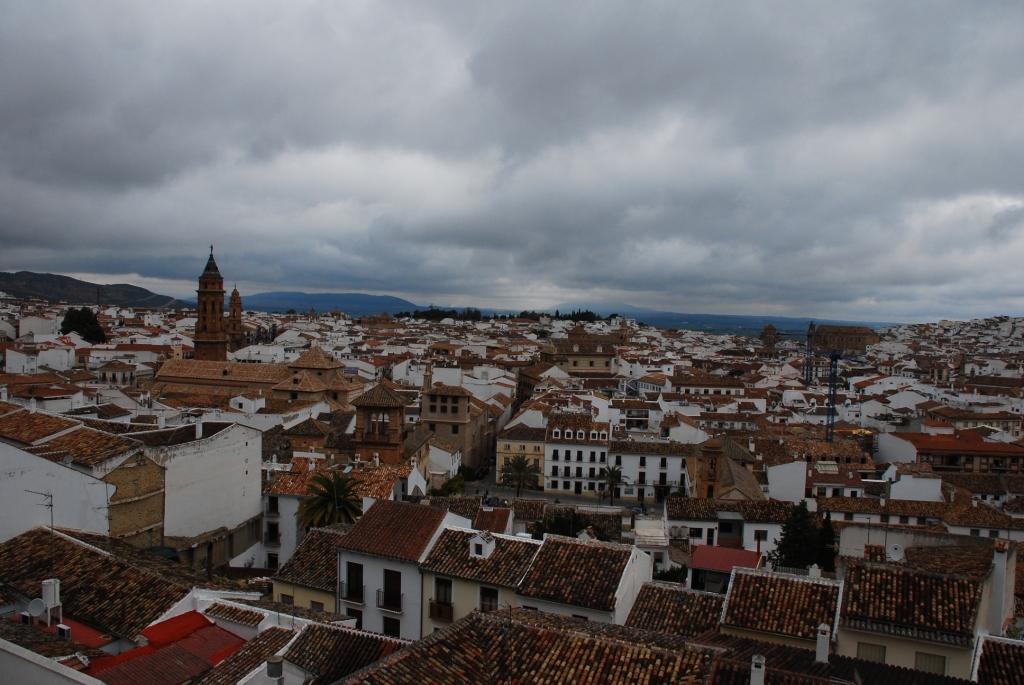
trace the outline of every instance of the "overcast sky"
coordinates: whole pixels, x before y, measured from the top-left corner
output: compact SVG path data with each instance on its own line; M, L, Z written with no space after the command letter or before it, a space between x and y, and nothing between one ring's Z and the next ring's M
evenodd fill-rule
M165 294L189 295L213 242L224 278L246 292L289 289L387 292L425 303L521 308L609 300L684 312L755 313L877 320L913 320L1024 312L1024 2L617 2L307 2L108 2L0 0L0 269L62 272L105 282L133 282Z

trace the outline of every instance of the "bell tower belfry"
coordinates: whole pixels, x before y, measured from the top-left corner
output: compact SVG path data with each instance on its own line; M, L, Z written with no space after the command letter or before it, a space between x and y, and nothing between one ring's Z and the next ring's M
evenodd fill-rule
M197 291L197 302L198 314L194 337L195 359L211 361L226 361L228 341L224 320L224 306L225 294L222 277L214 258L212 244L209 257L205 268L199 279L199 287Z

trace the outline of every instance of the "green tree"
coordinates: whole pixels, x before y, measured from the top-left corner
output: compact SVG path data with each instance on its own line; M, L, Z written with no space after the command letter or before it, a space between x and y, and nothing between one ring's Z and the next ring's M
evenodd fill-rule
M777 541L776 548L768 557L774 567L783 566L795 568L807 568L818 560L818 533L812 518L807 509L805 502L801 501L799 505L793 507L787 520L784 524L780 537Z
M827 512L818 533L818 557L816 562L822 570L831 572L835 570L835 533L830 514Z
M601 469L600 477L603 482L608 493L610 505L614 503L615 490L623 482L622 477L622 471L620 466L608 466Z
M298 515L302 525L309 527L320 527L338 523L350 523L355 521L361 513L360 499L355 491L355 482L351 477L338 471L332 471L327 474L319 473L312 476L309 488L311 495L300 504Z
M93 344L103 343L106 339L105 334L97 319L96 315L90 308L84 307L80 309L71 308L67 310L61 325L61 333L66 334L72 332L78 333L85 340Z
M515 455L510 459L506 459L502 469L501 478L502 484L508 487L515 487L517 499L520 495L522 488L536 486L540 471L538 466L524 455Z

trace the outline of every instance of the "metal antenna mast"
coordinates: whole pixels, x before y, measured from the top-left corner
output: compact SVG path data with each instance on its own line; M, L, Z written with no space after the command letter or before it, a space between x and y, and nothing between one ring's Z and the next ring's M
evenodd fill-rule
M52 492L42 492L26 489L25 492L38 495L45 498L45 502L41 504L36 505L45 507L49 510L50 522L50 527L52 531L54 527L54 509L53 496Z

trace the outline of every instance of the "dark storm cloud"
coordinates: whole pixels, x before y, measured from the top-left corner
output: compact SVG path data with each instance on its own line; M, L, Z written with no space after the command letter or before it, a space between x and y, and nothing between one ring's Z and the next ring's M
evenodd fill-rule
M759 312L894 320L1024 311L1024 288L1014 276L1024 254L1024 155L1022 6L1016 3L615 3L607 2L521 3L46 3L9 1L0 27L0 267L118 276L138 274L173 294L186 294L212 241L225 275L243 288L361 289L402 293L418 301L515 307L601 299L689 311Z

